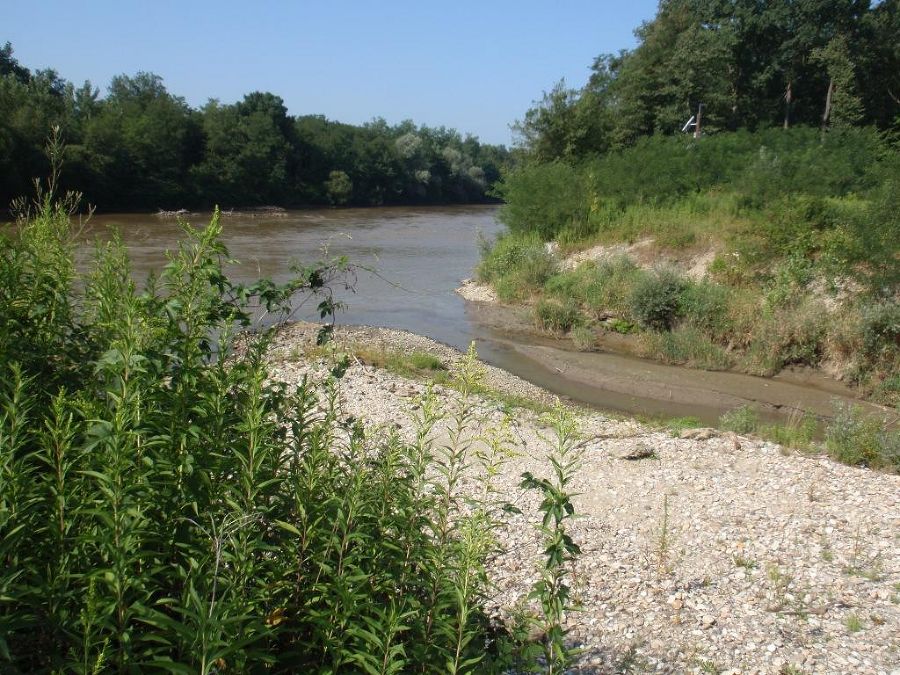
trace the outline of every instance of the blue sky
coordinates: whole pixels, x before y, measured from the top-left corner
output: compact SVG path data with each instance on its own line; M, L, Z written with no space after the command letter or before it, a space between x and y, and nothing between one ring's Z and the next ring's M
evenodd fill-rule
M510 143L509 123L521 118L531 103L563 77L570 86L582 86L596 54L634 47L633 29L655 15L657 0L607 1L559 0L415 2L388 0L377 1L258 2L147 0L143 2L96 0L92 2L0 0L0 43L12 41L17 59L30 69L52 67L67 79L79 84L88 78L103 91L113 75L147 70L162 76L169 91L198 107L213 97L229 103L254 90L270 91L283 97L291 114L322 114L334 119L358 124L380 116L392 124L408 118L427 125L453 127L492 143Z

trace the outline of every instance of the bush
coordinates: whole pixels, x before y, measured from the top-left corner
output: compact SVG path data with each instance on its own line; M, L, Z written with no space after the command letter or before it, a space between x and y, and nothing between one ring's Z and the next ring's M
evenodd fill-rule
M581 321L580 309L577 303L571 299L563 301L541 299L534 309L536 319L540 327L546 330L561 332L567 332Z
M271 381L265 357L272 331L235 335L258 302L282 317L295 293L321 294L341 267L328 264L302 270L284 287L265 282L246 287L232 284L222 272L227 259L217 215L206 230L185 229L186 240L155 283L139 294L128 272L127 255L118 244L101 247L91 279L74 280L67 210L44 204L0 250L4 300L0 305L0 503L0 653L8 672L293 672L404 671L435 662L472 673L510 669L494 662L504 635L480 605L487 592L485 561L496 545L490 532L498 503L464 501L455 477L475 460L458 443L439 446L428 441L437 416L436 401L424 401L417 442L405 443L396 436L369 437L360 424L340 413L334 381L290 387ZM432 360L412 355L419 367L434 367ZM331 305L327 292L319 297L326 315Z
M679 298L679 313L689 325L696 327L714 339L722 340L732 332L732 324L729 303L731 295L730 289L724 286L707 282L686 283Z
M583 169L560 162L553 162L545 164L524 164L506 175L496 189L506 203L500 213L500 220L514 233L534 233L543 241L550 241L564 228L572 223L583 222L587 214L588 205L585 190L586 175Z
M731 410L722 415L719 420L720 428L740 434L751 434L757 431L760 423L758 414L755 409L749 406L743 406Z
M413 352L408 355L408 359L411 366L418 370L429 371L435 371L446 370L447 368L439 358L431 354L423 352Z
M813 448L813 440L819 425L817 419L812 414L795 411L784 424L763 425L759 430L760 435L769 440L785 447L806 450Z
M477 275L480 281L491 283L501 299L506 300L522 299L539 290L556 270L556 261L539 239L533 235L516 235L508 234L498 238L494 244L486 250L477 269Z
M844 269L852 273L874 293L890 297L895 295L900 287L900 266L897 262L897 243L900 239L900 181L897 177L900 164L895 151L891 174L875 192L867 208L847 219L847 238L841 252L844 257Z
M585 326L576 326L571 332L571 336L574 346L580 351L591 351L596 344L596 334L593 328Z
M688 326L683 326L671 331L655 333L650 333L644 336L644 356L657 359L666 363L675 364L710 370L724 370L731 366L731 358L724 350L695 328Z
M657 331L668 330L673 326L681 311L681 296L686 284L675 272L663 269L650 274L642 275L635 284L630 294L629 305L630 314L642 327Z
M576 300L592 312L595 318L603 318L608 314L625 315L628 310L628 298L631 288L635 281L642 273L627 256L618 256L597 262L589 261L583 263L574 269L561 272L548 279L544 287L547 294L557 298L571 298Z
M807 300L795 307L783 308L765 315L757 324L743 360L745 369L752 374L765 375L775 374L788 365L802 365L815 367L820 361L825 348L828 315L819 302Z
M895 471L900 471L900 432L886 429L878 419L871 416L866 417L859 408L847 405L839 408L837 415L826 431L826 447L829 455L834 459L846 464Z
M873 305L865 306L861 312L862 354L870 362L874 364L885 363L895 363L900 355L900 304L893 302L882 302Z

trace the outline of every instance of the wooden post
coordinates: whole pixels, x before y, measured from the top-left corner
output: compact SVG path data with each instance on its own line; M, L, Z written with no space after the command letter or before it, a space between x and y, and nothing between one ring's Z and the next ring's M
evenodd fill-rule
M699 103L698 108L695 125L694 138L699 139L701 135L701 128L703 107L704 107L703 103Z

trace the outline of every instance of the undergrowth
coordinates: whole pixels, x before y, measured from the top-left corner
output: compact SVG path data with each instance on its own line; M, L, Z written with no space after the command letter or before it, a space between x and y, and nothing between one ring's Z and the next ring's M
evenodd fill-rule
M526 164L509 173L498 191L507 201L500 215L508 229L493 246L485 244L478 277L494 286L502 299L529 302L538 326L563 333L581 326L619 332L644 331L640 353L666 362L711 369L730 369L768 377L789 366L830 367L872 401L900 407L900 320L897 309L900 277L896 243L900 237L900 183L896 176L896 143L870 129L832 131L826 136L808 128L715 134L696 142L678 137L653 136L630 148L574 163ZM607 254L573 267L559 257L600 244L609 246ZM688 275L663 265L664 260L684 261L685 271L700 254L712 258L707 268ZM626 245L641 242L636 261L625 256ZM579 349L590 349L584 330L579 335ZM548 241L557 242L560 254L551 256ZM650 268L647 256L656 256L658 264Z
M126 252L118 240L98 245L91 274L79 276L73 263L70 215L77 199L54 201L52 185L22 215L0 246L0 668L4 672L367 672L504 672L527 651L485 612L488 558L498 546L493 533L503 506L492 481L509 450L501 441L485 445L473 436L472 394L480 387L473 354L454 377L458 405L445 412L429 394L421 402L414 441L402 441L394 432L372 433L341 413L334 379L291 386L270 380L265 356L272 330L248 330L260 308L281 317L297 302L312 298L325 319L336 309L327 288L347 267L342 259L298 270L289 284L234 285L222 272L228 258L217 213L205 229L183 228L184 241L161 272L140 290L132 280ZM407 360L417 370L444 372L430 356L413 354ZM478 476L476 494L463 493L461 478L468 470ZM443 419L450 430L449 443L435 443L433 429Z

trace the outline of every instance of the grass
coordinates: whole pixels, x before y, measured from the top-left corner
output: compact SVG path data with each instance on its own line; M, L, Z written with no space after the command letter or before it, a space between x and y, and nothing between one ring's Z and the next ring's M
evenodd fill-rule
M641 337L640 355L671 364L714 371L728 369L733 364L732 357L721 347L695 328L684 326L672 331L644 333Z
M553 299L542 299L534 306L534 313L537 324L543 330L560 333L567 333L581 322L582 318L577 303L572 300L560 301Z
M742 568L749 573L758 567L758 563L754 560L741 555L736 555L733 557L733 561L736 566Z
M458 389L458 383L451 370L438 356L425 352L410 352L354 342L342 344L331 344L324 347L313 346L292 354L292 358L327 358L335 362L340 361L345 358L355 359L364 364L375 367L405 378L436 384L452 389ZM472 387L472 392L494 402L505 410L524 409L539 414L549 413L553 408L551 404L521 395L513 394L492 388L481 382Z
M393 349L384 349L357 343L351 347L350 353L364 364L373 366L406 377L412 378L425 376L434 381L443 383L449 380L448 368L439 358L430 353L418 351L407 352Z
M829 456L838 461L848 464L895 471L900 471L900 430L888 430L877 418L864 416L858 408L843 406L839 411L833 422L827 429L825 446Z
M900 431L888 427L886 422L871 415L866 415L857 407L840 406L833 420L825 425L813 416L794 409L784 424L762 424L757 413L752 407L744 406L727 412L719 419L719 426L723 429L746 435L754 435L790 448L808 452L825 452L836 461L854 466L862 466L892 472L900 472ZM816 439L824 427L824 443Z
M861 619L856 613L851 613L846 616L845 621L845 626L848 632L855 633L864 629L864 625Z
M698 428L703 426L702 421L698 418L690 416L686 416L684 417L677 417L666 420L662 423L665 428L669 430L672 434L677 436L684 430L692 428Z

